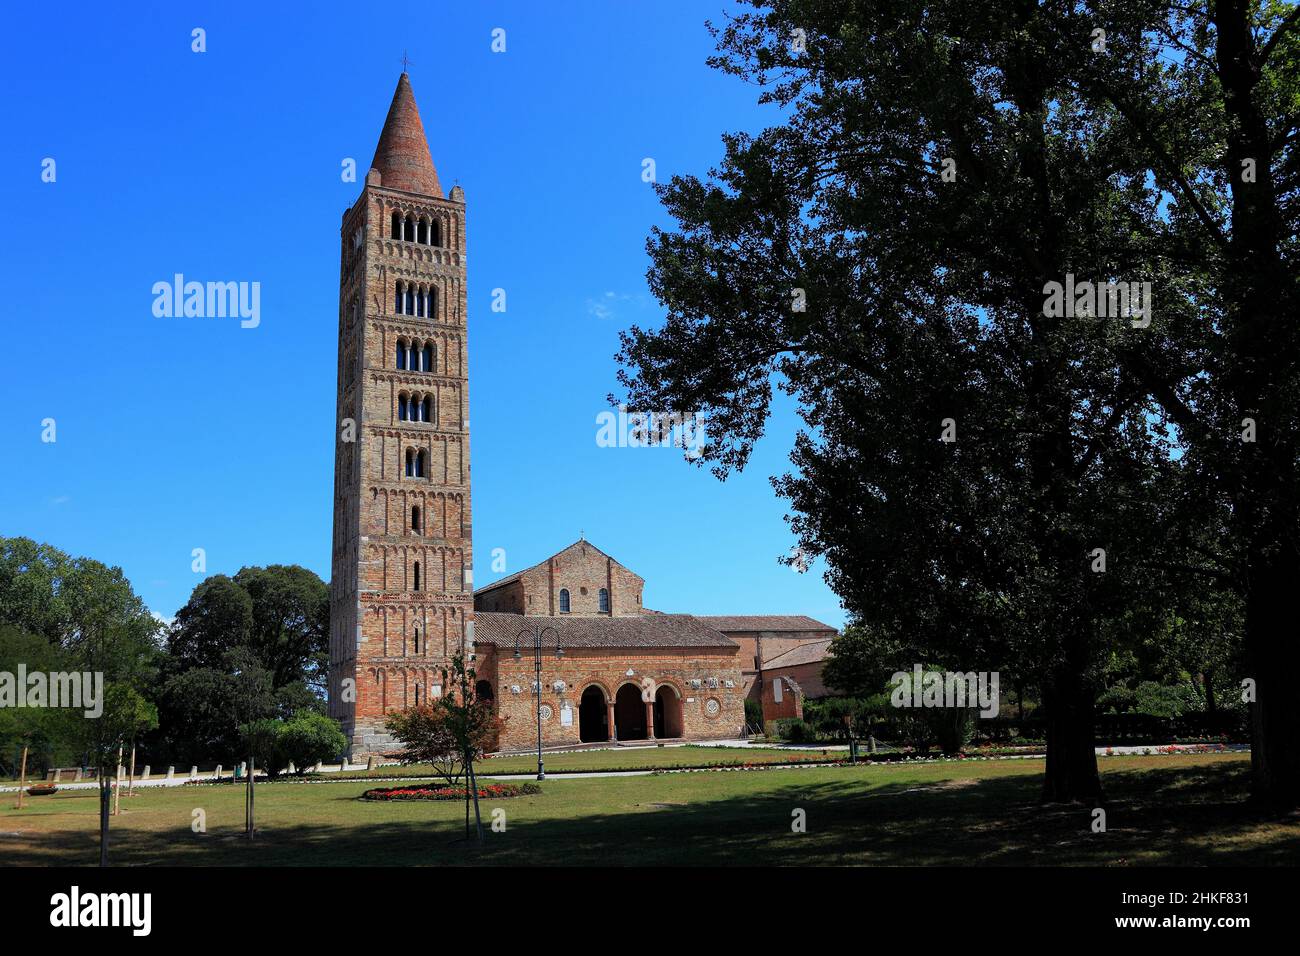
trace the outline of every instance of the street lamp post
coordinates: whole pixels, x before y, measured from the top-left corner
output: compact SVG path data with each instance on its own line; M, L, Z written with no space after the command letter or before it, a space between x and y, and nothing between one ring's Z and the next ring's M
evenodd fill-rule
M514 658L519 661L522 657L519 640L525 635L531 634L533 641L533 652L535 667L535 707L537 734L537 747L538 765L537 780L545 780L542 745L541 710L542 682L542 637L548 631L555 635L555 655L557 659L563 658L563 651L560 645L558 632L554 628L549 626L542 628L535 626L531 629L525 627L516 635L514 647Z

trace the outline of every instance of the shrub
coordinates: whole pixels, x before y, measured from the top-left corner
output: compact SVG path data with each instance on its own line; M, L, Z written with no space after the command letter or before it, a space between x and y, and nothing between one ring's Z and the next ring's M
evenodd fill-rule
M1190 684L1162 685L1152 681L1145 681L1138 684L1134 691L1135 700L1134 711L1141 714L1166 718L1179 717L1186 713L1201 710L1199 696Z
M316 763L334 759L347 748L347 740L337 721L315 711L300 711L280 727L278 733L279 755L286 765L291 761L300 774Z
M776 721L776 730L777 736L792 743L813 743L817 738L816 729L806 721L796 718L784 718Z

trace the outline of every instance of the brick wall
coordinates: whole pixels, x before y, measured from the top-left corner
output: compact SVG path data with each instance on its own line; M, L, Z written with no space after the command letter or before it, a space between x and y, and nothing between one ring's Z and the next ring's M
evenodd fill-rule
M514 581L482 592L476 596L476 609L486 611L499 611L531 615L552 616L561 615L561 589L569 591L569 614L576 616L639 616L642 612L643 579L588 542L580 540L540 564L526 570ZM602 588L609 593L609 612L600 612L599 595Z
M802 701L803 695L797 687L791 685L789 679L781 676L773 677L765 673L760 692L763 717L765 724L784 718L802 718L803 714ZM780 700L776 700L777 692L776 684L780 684Z

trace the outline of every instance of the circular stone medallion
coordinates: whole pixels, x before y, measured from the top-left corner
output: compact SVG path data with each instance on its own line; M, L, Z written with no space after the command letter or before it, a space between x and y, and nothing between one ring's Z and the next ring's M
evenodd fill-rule
M542 704L540 708L540 715L542 720L545 721L552 719L553 714L552 707L548 704Z
M715 717L720 713L721 707L719 701L715 698L709 698L705 703L705 714L710 717Z

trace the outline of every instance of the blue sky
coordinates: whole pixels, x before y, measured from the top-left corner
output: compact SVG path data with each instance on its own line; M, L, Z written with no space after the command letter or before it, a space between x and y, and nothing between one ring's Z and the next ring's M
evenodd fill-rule
M153 611L170 618L202 577L191 570L192 548L206 549L208 574L252 564L299 563L329 577L340 216L360 191L340 176L345 157L368 169L404 53L443 189L459 182L467 196L475 582L490 583L492 549L504 548L507 574L533 564L584 535L646 578L647 606L694 613L804 613L839 627L844 614L816 564L804 575L777 562L795 544L767 478L785 470L798 419L783 403L746 471L723 483L669 449L597 448L595 422L616 382L617 331L631 323L656 324L661 314L646 287L644 241L651 225L669 223L641 174L643 158L654 158L661 182L678 172L704 173L721 155L720 133L778 121L755 105L756 90L705 67L713 45L703 23L722 18L722 3L385 3L383 25L364 16L365 4L235 4L15 5L0 36L3 208L0 253L8 299L0 368L0 535L25 535L121 566ZM151 287L177 273L196 280L261 282L261 324L244 330L235 319L155 318ZM507 290L507 312L490 311L492 288ZM206 30L206 53L190 51L195 27ZM506 53L491 52L491 32L506 30ZM46 418L56 421L57 442L40 440ZM40 180L46 157L55 159L56 182Z

